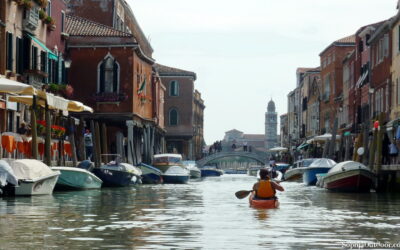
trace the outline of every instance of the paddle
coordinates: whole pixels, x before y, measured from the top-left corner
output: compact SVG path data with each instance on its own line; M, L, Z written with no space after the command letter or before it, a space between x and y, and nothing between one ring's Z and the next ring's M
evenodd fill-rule
M235 195L238 199L242 199L248 196L253 190L248 191L246 190L240 190L242 191L237 191L235 194Z
M235 195L238 199L242 199L248 196L253 190L248 190L250 191L244 190L239 190L241 191L237 191L235 194ZM279 183L287 181L288 180L284 180L280 181L275 181L278 183ZM282 189L281 191L283 191Z

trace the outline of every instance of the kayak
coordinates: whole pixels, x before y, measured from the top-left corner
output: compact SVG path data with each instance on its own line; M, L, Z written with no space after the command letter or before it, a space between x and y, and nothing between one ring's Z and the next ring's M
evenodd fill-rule
M249 198L249 202L251 207L255 208L268 209L278 208L279 206L279 201L276 199L254 199L254 193L253 191Z

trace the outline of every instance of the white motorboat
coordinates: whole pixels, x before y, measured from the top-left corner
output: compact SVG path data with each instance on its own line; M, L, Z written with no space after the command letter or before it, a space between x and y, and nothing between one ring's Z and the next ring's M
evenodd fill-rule
M32 159L21 159L19 160L11 161L10 165L15 175L18 179L19 185L17 186L12 186L11 189L13 189L15 195L31 196L32 195L41 195L52 194L57 181L61 171L54 171L44 163L40 161Z
M103 181L95 175L87 170L75 167L61 167L51 167L51 169L56 171L60 171L61 173L56 184L56 188L65 190L76 189L80 190L83 189L94 189L101 188Z
M182 166L178 165L174 166L170 166L166 172L162 175L164 182L164 183L177 184L184 184L188 182L189 180L190 173L189 170Z
M190 171L190 178L201 178L201 170L196 166L196 162L194 161L183 161L183 165Z

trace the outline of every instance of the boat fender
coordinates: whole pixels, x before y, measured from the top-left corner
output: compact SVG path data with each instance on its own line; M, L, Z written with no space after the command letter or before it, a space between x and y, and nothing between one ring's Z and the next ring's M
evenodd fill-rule
M86 179L86 183L89 183L87 184L92 183L93 180L89 175Z

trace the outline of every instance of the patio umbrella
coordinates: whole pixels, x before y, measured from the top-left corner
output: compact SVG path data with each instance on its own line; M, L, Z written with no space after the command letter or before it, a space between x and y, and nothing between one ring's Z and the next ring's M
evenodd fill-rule
M282 147L275 147L268 150L270 152L284 152L288 151L288 148Z
M331 139L332 138L332 134L329 133L325 133L325 134L317 136L314 137L314 141L326 141ZM340 140L340 135L336 135L336 140Z

